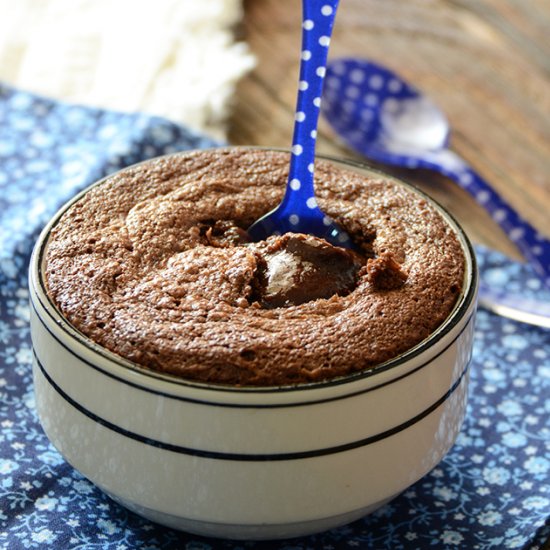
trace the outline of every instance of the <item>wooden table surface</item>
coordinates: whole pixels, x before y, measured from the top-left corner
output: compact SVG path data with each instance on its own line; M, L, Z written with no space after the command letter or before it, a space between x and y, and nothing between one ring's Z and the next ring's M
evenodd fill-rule
M550 236L550 2L546 0L341 0L330 50L330 58L346 56L366 57L386 65L427 93L445 112L452 126L451 148L465 159L513 205L544 234ZM239 85L230 126L229 138L232 144L290 147L301 37L301 2L297 0L245 0L245 17L242 32L258 59L258 66ZM519 258L515 248L480 206L454 183L430 171L387 170L417 185L448 208L465 227L472 239ZM352 151L341 145L327 123L321 119L317 152L358 159Z

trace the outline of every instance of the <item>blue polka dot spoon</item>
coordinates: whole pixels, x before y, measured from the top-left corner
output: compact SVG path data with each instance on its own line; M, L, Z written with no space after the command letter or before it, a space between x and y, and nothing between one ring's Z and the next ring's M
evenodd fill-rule
M325 75L328 50L338 4L338 0L303 0L302 49L295 121L288 182L283 200L275 209L255 222L247 231L253 240L261 240L273 234L283 234L289 232L310 234L323 238L332 244L340 246L351 246L351 241L347 233L341 229L318 208L314 190L314 167L317 127L321 102L321 94Z
M419 168L435 170L452 179L468 192L486 209L514 243L546 285L550 287L550 242L522 217L478 174L456 154L447 148L450 134L449 124L441 110L418 90L386 68L367 60L349 59L339 59L328 64L323 102L323 113L336 132L350 148L377 162L408 168Z

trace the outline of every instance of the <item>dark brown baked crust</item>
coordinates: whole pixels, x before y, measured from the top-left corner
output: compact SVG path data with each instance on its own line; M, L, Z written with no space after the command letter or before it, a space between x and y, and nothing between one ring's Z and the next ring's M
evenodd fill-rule
M286 181L288 154L241 148L190 153L157 159L120 172L94 188L66 212L54 228L46 252L46 281L50 296L73 326L107 349L147 367L187 379L213 383L260 386L293 384L323 380L360 371L392 358L419 343L434 331L452 311L464 282L464 256L454 231L431 205L405 187L383 178L369 179L353 171L344 171L325 161L316 162L316 186L319 206L362 244L366 264L359 270L355 288L350 292L286 307L264 307L253 299L261 261L256 248L236 240L217 242L211 230L217 220L229 220L244 228L280 202Z

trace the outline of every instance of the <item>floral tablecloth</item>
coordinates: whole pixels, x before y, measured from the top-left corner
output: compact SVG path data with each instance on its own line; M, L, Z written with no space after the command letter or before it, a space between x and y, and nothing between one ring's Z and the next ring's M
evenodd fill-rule
M290 550L352 548L393 549L539 549L550 536L550 330L520 324L480 310L477 324L468 415L455 447L434 470L386 506L356 523L311 537L275 542L236 542L207 539L163 528L139 517L116 504L69 466L49 443L37 420L32 389L27 282L27 267L31 249L40 230L55 210L78 190L107 173L146 158L178 150L211 146L212 141L163 119L101 111L58 103L0 86L0 547L12 550L26 548L189 549L273 549ZM478 254L484 278L497 284L521 285L540 300L543 291L522 267L481 248Z

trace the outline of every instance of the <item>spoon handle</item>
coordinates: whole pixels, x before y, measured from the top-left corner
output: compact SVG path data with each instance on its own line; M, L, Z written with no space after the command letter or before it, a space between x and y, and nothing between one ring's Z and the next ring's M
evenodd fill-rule
M288 204L292 203L292 215L307 215L308 209L316 209L313 179L316 140L321 101L321 97L329 46L339 0L303 0L302 47L299 80L290 166L288 183L284 199L281 205L283 212ZM302 205L302 213L295 212L297 203Z
M514 243L546 285L550 287L550 241L541 234L528 222L509 204L474 170L456 154L446 150L439 161L435 158L427 162L428 165L423 167L435 169L456 182L487 210L492 217Z
M261 240L273 235L294 232L314 235L336 246L351 248L353 244L347 232L341 228L327 215L317 205L314 189L314 173L315 149L323 83L326 71L326 64L329 46L339 0L303 0L302 27L302 47L295 119L288 180L284 196L281 202L276 208L253 223L248 229L249 236L255 240Z

